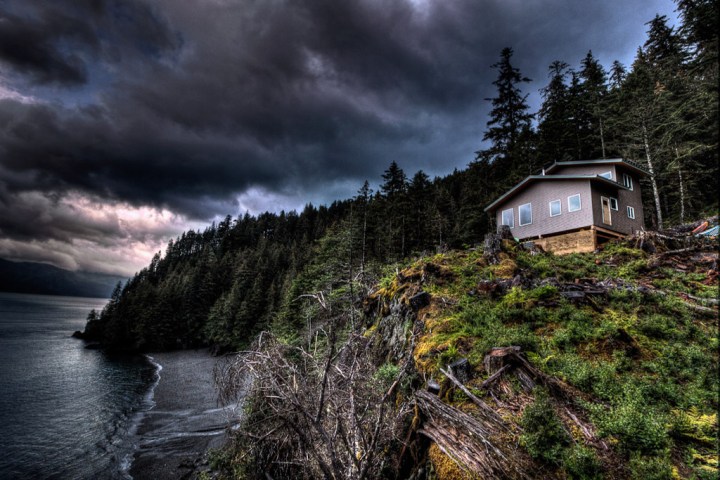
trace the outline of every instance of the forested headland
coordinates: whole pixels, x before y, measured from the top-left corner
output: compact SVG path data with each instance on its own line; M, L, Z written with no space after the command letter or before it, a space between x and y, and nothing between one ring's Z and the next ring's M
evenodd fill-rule
M202 231L189 231L169 243L166 250L124 285L118 285L104 310L90 313L84 337L111 349L151 351L212 346L216 352L236 352L215 375L223 401L244 398L243 420L228 447L210 455L213 478L409 478L418 479L530 478L625 479L717 478L718 338L718 243L694 237L688 222L718 214L718 119L717 2L677 0L681 24L671 28L663 16L648 21L647 39L631 65L602 66L590 52L574 66L559 60L550 64L541 109L531 113L523 87L528 81L512 63L513 49L504 49L495 65L497 91L482 141L487 142L466 168L432 180L422 170L408 176L397 159L383 172L376 192L366 180L354 197L303 210L226 218ZM606 245L602 253L555 256L499 234L483 208L514 184L555 161L618 157L634 160L651 173L642 184L648 232Z

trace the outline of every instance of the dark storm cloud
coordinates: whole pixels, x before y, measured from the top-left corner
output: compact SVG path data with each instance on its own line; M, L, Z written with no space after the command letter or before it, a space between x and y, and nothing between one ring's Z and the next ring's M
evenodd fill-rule
M138 1L88 0L60 0L38 5L28 2L9 3L6 11L0 10L0 63L29 78L33 82L41 84L52 83L69 86L87 83L89 63L105 59L118 63L123 48L131 47L140 53L155 54L174 45L172 36L158 20L150 7Z
M199 220L237 212L236 197L254 187L303 201L328 201L336 186L376 180L391 161L398 161L410 175L419 168L442 175L471 161L480 144L496 72L490 68L505 45L515 48L514 64L537 82L526 91L544 86L547 66L556 58L576 65L590 48L608 65L618 52L635 51L644 26L656 11L623 2L529 1L339 1L335 0L157 1L77 1L18 3L0 15L0 62L12 73L0 76L15 90L36 100L0 99L0 210L11 211L26 191L65 196L75 191L109 201L166 208ZM20 238L42 237L65 239L82 233L85 223L63 230L56 221L28 232L13 215L0 215L1 235ZM98 237L114 235L111 224L97 229ZM73 86L71 96L58 86Z

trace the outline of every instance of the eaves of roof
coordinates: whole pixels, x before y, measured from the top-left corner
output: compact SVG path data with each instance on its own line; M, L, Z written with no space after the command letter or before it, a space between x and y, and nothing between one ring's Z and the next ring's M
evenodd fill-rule
M648 171L638 163L622 158L616 158L612 159L605 159L585 160L569 161L555 162L544 171L549 174L553 170L559 167L570 166L613 164L621 164L637 173L646 176L650 175Z
M533 175L527 177L493 202L484 209L484 211L491 211L497 206L508 200L531 184L538 181L579 180L589 181L602 184L616 188L628 190L628 188L612 180L596 175L589 175Z

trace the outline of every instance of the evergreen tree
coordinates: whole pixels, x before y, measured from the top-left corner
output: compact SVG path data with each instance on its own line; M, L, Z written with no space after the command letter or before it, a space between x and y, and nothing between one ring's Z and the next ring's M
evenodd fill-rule
M398 259L402 258L406 255L407 225L407 178L404 172L394 160L389 167L382 175L384 182L381 186L381 192L383 193L386 210L385 220L386 244L389 248L389 253L392 258Z
M656 142L657 126L663 107L663 103L666 97L662 95L662 91L655 90L655 83L652 70L645 53L643 49L639 49L631 71L625 81L620 94L615 97L617 102L613 128L624 132L618 149L628 158L642 158L650 174L650 181L653 201L655 208L653 217L658 228L663 228L662 209L658 184L659 165L658 160L658 151Z
M430 235L431 195L431 185L429 177L420 169L413 177L408 186L408 205L409 211L408 246L408 250L424 250L432 245Z
M573 159L570 154L573 150L572 146L573 116L571 108L570 92L566 81L569 71L569 65L561 61L554 61L549 67L550 80L547 86L541 89L543 102L538 113L539 120L538 131L538 156L543 164L555 161L569 160Z
M604 103L607 92L607 76L605 70L589 51L582 61L579 76L581 80L580 97L580 108L582 112L582 118L585 123L582 127L582 144L581 157L586 158L606 158L605 119L605 107Z
M362 279L364 275L367 255L368 233L368 216L369 204L371 200L373 191L371 189L367 180L366 179L361 188L359 189L355 198L356 204L358 205L360 226L360 274Z
M483 141L490 141L492 145L489 149L477 153L477 159L485 158L490 163L496 163L499 176L504 187L514 183L520 178L530 173L533 169L534 163L528 155L531 151L527 144L533 140L533 133L531 125L532 116L529 112L527 101L527 95L523 95L519 87L520 84L530 82L530 79L521 75L520 71L511 64L513 50L507 47L502 50L500 61L491 66L498 71L498 77L493 83L497 89L497 97L490 99L492 108L486 130L483 137Z
M622 63L617 60L615 60L612 65L609 78L610 82L610 92L620 89L625 80L627 75L627 71L625 67Z
M382 175L384 182L381 186L382 193L390 200L394 200L404 195L407 189L407 178L404 172L394 160Z

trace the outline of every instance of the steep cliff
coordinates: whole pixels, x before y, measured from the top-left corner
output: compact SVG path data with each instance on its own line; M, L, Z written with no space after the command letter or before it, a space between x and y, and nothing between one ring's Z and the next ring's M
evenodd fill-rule
M661 245L656 237L652 255L637 247L654 239L645 238L608 246L598 254L555 256L501 238L481 249L448 252L419 259L382 277L360 306L352 302L345 282L305 297L309 322L302 341L269 334L219 377L239 379L250 372L256 380L248 398L247 419L224 463L249 479L267 474L274 478L713 478L717 477L718 338L717 315L717 246L694 242L681 248ZM237 384L226 382L227 392L234 392Z

